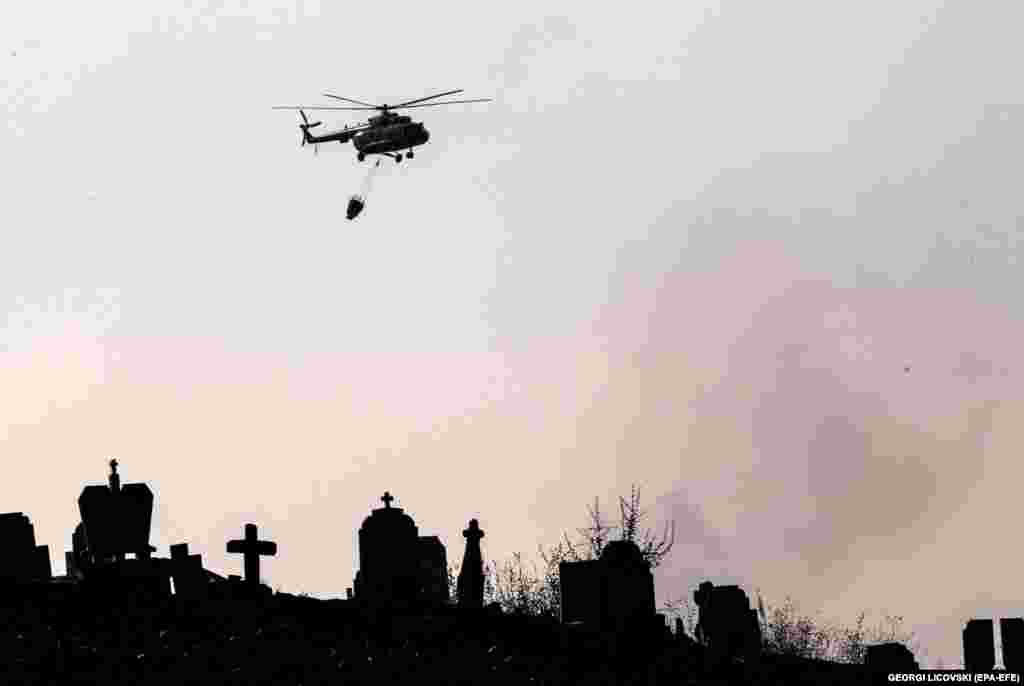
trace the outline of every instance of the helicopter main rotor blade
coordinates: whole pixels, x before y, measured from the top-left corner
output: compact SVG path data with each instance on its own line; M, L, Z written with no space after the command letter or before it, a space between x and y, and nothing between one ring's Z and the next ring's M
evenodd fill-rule
M434 95L416 99L393 105L386 106L387 109L393 109L410 105L415 103L419 103L436 98L463 92L464 88L441 93Z
M377 107L375 105L357 100L340 96L335 95L330 93L323 93L324 96L327 97L356 104L376 109Z
M305 109L312 110L377 110L381 108L377 107L345 107L323 106L275 106L271 109L280 110L298 110L300 111Z
M467 100L449 101L400 106L388 109L398 109L415 108L431 106L435 106L466 103L483 102L489 102L493 99L471 99Z

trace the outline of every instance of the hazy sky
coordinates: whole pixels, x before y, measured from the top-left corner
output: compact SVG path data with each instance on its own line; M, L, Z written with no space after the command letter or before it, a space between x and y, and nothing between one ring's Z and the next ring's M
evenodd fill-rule
M586 505L641 485L653 519L678 522L676 551L656 576L659 600L688 594L704 579L762 589L769 603L791 594L806 608L851 624L860 609L903 615L920 640L919 660L959 665L961 625L970 617L1024 616L1020 553L1004 531L1023 476L1024 425L1021 200L1024 105L1020 2L670 2L666 3L161 3L158 15L144 3L6 3L0 11L0 85L8 114L0 135L3 214L0 260L0 449L8 478L0 480L0 511L25 511L61 573L83 484L105 482L109 456L121 461L122 482L147 481L156 493L155 546L187 541L216 572L241 573L224 544L252 520L281 552L262 569L275 588L339 597L355 575L356 529L385 489L459 561L467 519L480 518L488 560L527 551L585 523ZM431 132L431 142L406 164L384 164L362 217L346 222L344 206L365 178L351 145L299 149L298 117L270 106L321 102L324 89L362 100L392 102L456 88L494 103L410 110ZM325 112L330 125L359 120Z

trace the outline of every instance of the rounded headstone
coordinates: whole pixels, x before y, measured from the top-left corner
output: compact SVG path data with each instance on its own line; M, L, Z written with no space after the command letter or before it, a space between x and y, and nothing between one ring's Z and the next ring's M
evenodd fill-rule
M413 519L400 508L390 507L390 494L384 494L385 507L375 509L364 521L359 531L359 595L373 604L385 603L401 604L413 601L417 586L419 538L418 529Z
M610 542L606 544L601 554L601 560L610 565L620 567L646 567L647 563L640 548L634 542L630 541L619 540Z

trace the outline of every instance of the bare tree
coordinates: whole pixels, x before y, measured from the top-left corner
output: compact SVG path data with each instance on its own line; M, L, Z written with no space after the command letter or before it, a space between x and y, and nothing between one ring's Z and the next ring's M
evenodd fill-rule
M654 568L658 566L667 558L674 544L675 528L675 521L666 522L663 535L659 538L649 529L641 530L640 523L648 513L640 508L640 490L638 486L632 486L629 500L619 497L621 524L620 523L621 539L635 543L639 546L645 559Z
M588 507L588 511L591 521L591 527L576 530L583 538L588 547L586 559L595 559L599 557L609 539L613 527L608 526L604 521L601 514L599 500L595 497L593 507ZM563 534L564 541L575 550L575 546L569 542L567 534Z
M771 653L813 659L825 659L829 657L831 648L837 633L836 628L822 621L800 613L794 600L788 596L782 605L770 609L766 614L766 630L762 638L765 651Z
M846 627L801 613L792 598L788 597L782 606L772 608L768 613L763 641L766 652L854 664L863 664L868 646L880 642L899 642L913 649L913 634L902 629L903 617L888 615L873 628L866 625L866 612L861 612L853 626Z
M528 565L523 560L521 554L517 552L499 568L495 562L496 570L494 588L494 600L499 603L505 613L516 615L549 615L553 613L551 592L546 587L545 580L537 572L536 565Z
M640 487L632 484L629 498L619 497L620 520L618 525L614 526L605 523L601 510L599 500L595 498L594 505L587 508L591 526L576 530L582 539L576 543L571 543L566 535L563 541L583 559L595 559L599 558L605 546L612 540L625 540L637 544L645 558L652 568L659 566L671 552L675 535L675 521L666 522L662 535L658 538L651 529L642 529L641 524L649 513L640 506ZM581 548L586 548L585 557ZM613 538L614 532L619 534Z

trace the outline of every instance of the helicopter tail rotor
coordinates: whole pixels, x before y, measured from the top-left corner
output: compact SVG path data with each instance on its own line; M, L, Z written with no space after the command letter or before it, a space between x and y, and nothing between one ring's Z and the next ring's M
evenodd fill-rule
M300 148L308 142L309 136L308 130L322 124L321 120L311 124L304 112L300 108L299 113L303 121L299 126L302 133L302 139L300 144ZM317 146L314 146L315 153Z

